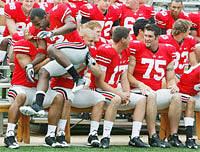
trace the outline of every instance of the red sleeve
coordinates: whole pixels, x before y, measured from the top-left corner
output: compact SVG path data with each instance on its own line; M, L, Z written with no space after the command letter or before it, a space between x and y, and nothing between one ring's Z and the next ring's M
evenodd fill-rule
M72 14L71 12L72 17L76 18L76 17L78 14L79 9L77 7L74 3L65 3L70 7Z
M29 42L25 40L19 40L21 41L17 41L14 46L13 49L13 50L15 53L16 54L21 53L29 55L31 55L31 50L30 52L31 48L30 42Z
M70 7L64 4L59 4L61 5L56 5L56 6L52 8L52 13L54 16L56 18L62 22L60 23L63 23L64 25L65 18L70 15L71 15L71 9L69 8Z
M135 56L133 57L137 57L139 51L141 47L142 42L138 41L132 41L131 43L130 41L129 47L130 51L130 55Z
M177 52L175 47L170 44L165 44L166 48L165 46L166 50L167 52L168 50L168 57L170 62L172 62L176 57L176 52Z
M111 45L103 45L99 47L97 51L96 58L96 60L98 64L105 67L109 67L110 63L112 62L112 58L113 56L112 51L109 50L112 49L113 49Z
M189 35L190 42L190 46L191 50L190 48L189 53L194 52L195 46L197 44L196 39L192 36Z
M9 3L5 5L4 10L4 15L8 18L14 18L16 15L15 11L16 13L17 11L17 9L15 3Z
M93 11L92 11L94 7L93 4L87 3L89 4L85 4L80 7L80 12L83 17L88 18L92 18L93 14Z
M196 12L191 12L190 14L189 12L189 17L193 24L194 29L195 28L198 28L199 23L200 25L199 19L200 21L200 13Z
M167 18L168 14L166 11L161 11L157 13L155 17L156 17L156 23L159 27L164 28L166 27Z

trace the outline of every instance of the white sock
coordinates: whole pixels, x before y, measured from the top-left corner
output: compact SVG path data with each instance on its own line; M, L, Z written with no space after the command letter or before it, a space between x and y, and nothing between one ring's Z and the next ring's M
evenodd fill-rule
M140 131L142 126L142 122L137 121L133 121L132 128L132 130L131 139L135 137L139 137Z
M52 125L48 125L48 130L46 136L48 136L55 137L55 133L57 126Z
M99 122L95 121L91 121L90 129L90 133L88 133L93 135L97 133L99 126Z
M8 123L7 127L6 136L14 136L14 132L16 125L17 124L9 123Z
M113 122L104 120L103 134L103 138L106 137L110 138L111 131L113 126Z
M58 125L58 132L63 131L65 132L65 127L67 122L68 121L64 119L60 119Z
M190 117L184 117L184 121L185 127L188 126L193 126L194 124L194 118Z

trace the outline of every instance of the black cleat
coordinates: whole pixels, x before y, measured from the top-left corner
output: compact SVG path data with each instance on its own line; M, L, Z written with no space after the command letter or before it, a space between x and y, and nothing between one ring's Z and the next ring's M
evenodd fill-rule
M198 149L198 145L195 143L195 139L189 138L188 138L185 143L186 147L192 149Z
M45 139L45 141L44 146L56 148L62 148L62 145L56 141L55 137L46 136Z
M83 89L86 84L86 80L84 78L80 78L76 81L74 81L74 86L72 90L72 92L75 92L79 90Z
M160 139L158 135L156 133L151 136L153 137L148 139L149 141L149 145L153 147L169 148L172 146L167 142L164 141Z
M98 137L98 135L97 134L91 135L93 134L89 135L88 140L87 146L88 145L89 146L95 147L99 147L100 143Z
M4 138L4 142L6 146L7 147L12 149L16 149L20 147L19 146L17 142L16 141L14 136L9 136Z
M179 140L178 135L179 134L175 133L174 134L169 136L168 141L173 147L184 147L184 144Z
M107 137L103 137L105 138L102 138L100 142L100 146L98 147L103 148L106 149L104 148L109 148L110 140L111 139Z
M60 132L62 133L56 136L56 141L63 147L69 147L69 146L65 138L65 133L64 132Z
M131 138L130 136L129 146L138 147L148 148L151 146L143 142L140 138L141 137L135 137L131 139Z

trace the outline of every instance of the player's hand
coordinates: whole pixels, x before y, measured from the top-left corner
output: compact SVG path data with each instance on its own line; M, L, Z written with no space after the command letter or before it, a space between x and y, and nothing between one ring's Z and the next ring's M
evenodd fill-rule
M170 92L171 94L176 93L180 92L179 91L179 87L178 89L177 85L172 85L174 86L169 86L168 89L172 90Z
M86 56L86 65L88 66L97 64L96 63L96 61L91 55L89 51Z
M42 39L45 38L50 38L54 36L54 35L53 31L42 31L38 33L37 36L38 37Z
M35 82L33 78L34 78L34 72L33 65L31 64L27 64L25 68L26 70L26 74L28 81L29 81L33 83Z
M141 91L142 95L146 95L147 96L152 92L154 92L151 88L143 83L140 83L139 86L138 86Z
M128 92L121 92L120 95L122 103L122 105L127 105L130 101L130 93Z

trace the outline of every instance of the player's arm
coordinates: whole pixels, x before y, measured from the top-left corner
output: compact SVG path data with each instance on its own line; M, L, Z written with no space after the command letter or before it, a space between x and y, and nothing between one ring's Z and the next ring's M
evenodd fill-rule
M169 63L166 69L166 74L167 88L170 89L171 89L171 93L174 93L179 91L179 89L176 84L175 76L174 65L173 67L174 63L173 61Z
M43 39L39 40L35 40L38 42L36 42L38 46L38 51L39 51L31 63L33 66L33 67L41 62L45 59L46 59L46 54L45 53L47 49L47 44L45 40Z
M130 60L129 62L127 76L128 74L128 80L131 86L135 87L140 89L143 95L147 95L149 91L152 92L150 91L154 91L153 90L142 82L137 80L133 75L136 63L136 59L135 57L131 55L129 59Z
M127 69L126 71L122 73L121 78L121 85L124 92L129 92L130 90L130 86L127 75Z
M16 24L14 20L10 18L6 17L6 24L8 28L9 32L11 35L17 32Z
M195 52L191 52L190 54L189 52L189 59L191 66L194 66L198 64L198 61L197 63Z
M65 25L59 28L53 30L53 35L61 35L70 33L77 29L77 26L74 18L70 15L68 15L65 19L64 21Z

